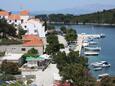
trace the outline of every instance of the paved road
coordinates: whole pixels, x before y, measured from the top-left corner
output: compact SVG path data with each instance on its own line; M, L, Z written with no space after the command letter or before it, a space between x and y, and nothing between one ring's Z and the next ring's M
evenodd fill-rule
M36 74L36 78L35 82L32 83L38 84L36 85L38 86L53 86L54 77L54 73L58 74L57 73L59 72L56 66L56 64L50 64L46 70L44 71L38 71Z

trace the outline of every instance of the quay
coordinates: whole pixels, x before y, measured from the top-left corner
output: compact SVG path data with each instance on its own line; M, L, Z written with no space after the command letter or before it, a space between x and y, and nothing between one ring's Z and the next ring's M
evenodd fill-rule
M88 34L82 33L84 34L78 34L77 43L77 47L76 45L75 51L79 51L79 55L81 55L81 51L84 43L84 39L85 40L90 38L91 39L101 38L101 35L99 34Z

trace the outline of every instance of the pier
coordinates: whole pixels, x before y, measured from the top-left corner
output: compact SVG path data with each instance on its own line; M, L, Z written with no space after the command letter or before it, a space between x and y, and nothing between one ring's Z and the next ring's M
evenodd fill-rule
M75 51L79 51L79 55L81 55L81 51L84 43L84 39L85 40L89 38L93 39L97 38L101 38L101 35L99 34L87 34L83 33L85 34L78 34L77 43L77 45Z

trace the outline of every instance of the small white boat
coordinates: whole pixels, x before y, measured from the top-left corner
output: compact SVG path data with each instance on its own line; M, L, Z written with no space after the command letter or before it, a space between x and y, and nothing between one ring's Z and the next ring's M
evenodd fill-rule
M101 67L102 63L96 62L95 63L91 63L91 66L95 67L93 68Z
M91 51L87 51L83 53L87 56L92 56L99 55L99 52Z
M98 43L96 42L93 41L89 42L89 45L96 45Z
M102 38L105 38L105 34L101 33L103 34L100 34L101 39Z
M101 47L85 47L85 50L94 51L100 51L101 49Z
M83 47L89 46L89 43L83 43Z
M107 73L102 74L98 75L99 78L102 78L105 77L110 75Z
M91 63L91 67L92 65L95 69L95 67L100 67L104 68L109 67L112 65L110 64L106 61L100 61L102 62L97 62Z
M98 67L93 69L95 70L93 71L98 71L102 70L102 67Z

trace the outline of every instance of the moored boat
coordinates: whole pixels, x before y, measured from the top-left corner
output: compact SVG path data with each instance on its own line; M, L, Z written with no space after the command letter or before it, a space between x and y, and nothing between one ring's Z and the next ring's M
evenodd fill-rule
M102 78L105 77L110 75L107 73L102 74L98 75L99 78Z
M84 54L86 56L92 56L99 55L99 52L91 51L85 51Z
M98 71L102 70L102 67L98 67L93 69L95 70L93 71Z
M85 47L85 50L96 51L100 51L101 49L101 47Z

